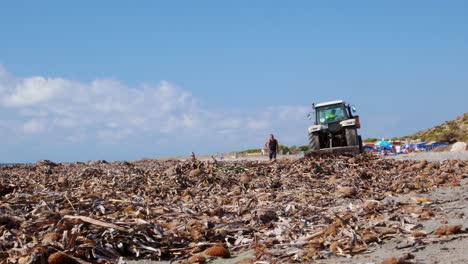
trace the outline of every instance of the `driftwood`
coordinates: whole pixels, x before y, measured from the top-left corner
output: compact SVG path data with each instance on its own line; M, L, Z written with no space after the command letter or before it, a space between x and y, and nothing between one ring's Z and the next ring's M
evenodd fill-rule
M95 225L103 227L112 228L120 231L127 232L128 232L128 229L115 225L116 224L107 223L84 216L78 216L67 215L63 216L63 219L76 219Z

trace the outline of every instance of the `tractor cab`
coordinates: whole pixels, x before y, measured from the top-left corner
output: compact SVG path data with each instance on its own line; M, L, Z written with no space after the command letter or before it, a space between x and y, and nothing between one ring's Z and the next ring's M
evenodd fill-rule
M336 103L338 104L333 104L320 106L320 105L315 106L316 119L316 123L319 124L328 124L333 122L342 121L350 118L349 114L346 110L345 104L341 103Z

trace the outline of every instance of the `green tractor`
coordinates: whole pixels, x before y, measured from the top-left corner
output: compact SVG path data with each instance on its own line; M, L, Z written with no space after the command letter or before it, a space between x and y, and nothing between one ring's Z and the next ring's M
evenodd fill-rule
M356 155L362 152L362 140L357 131L360 127L359 116L352 114L355 112L355 108L341 100L326 102L312 105L314 112L309 115L309 119L315 119L314 125L308 128L309 136L309 150L304 154L307 156L311 156L324 153L341 154L350 153L348 154Z

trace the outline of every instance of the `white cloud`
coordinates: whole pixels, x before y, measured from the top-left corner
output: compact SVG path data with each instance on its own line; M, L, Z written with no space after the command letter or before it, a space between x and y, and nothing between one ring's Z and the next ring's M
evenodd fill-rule
M290 124L303 124L308 108L299 106L278 106L255 111L250 109L232 110L202 109L198 106L196 98L188 91L178 87L167 81L162 81L156 85L146 83L137 87L129 87L116 80L104 79L94 80L87 83L59 78L34 77L28 78L15 78L0 66L0 106L16 113L16 121L26 136L39 136L38 133L46 134L51 133L69 142L78 143L88 140L105 143L117 143L130 137L134 137L145 133L152 136L159 135L163 137L177 133L188 137L192 136L210 138L216 135L235 135L244 145L253 134L257 138L266 132L279 127L295 127ZM23 124L24 117L30 120Z
M0 106L16 110L18 115L47 119L55 127L63 129L71 129L77 127L92 127L97 131L120 128L129 129L139 128L145 130L168 133L181 128L194 128L198 123L194 115L197 111L195 99L190 93L177 87L166 81L162 81L159 85L146 84L141 87L131 88L115 80L95 80L89 83L85 83L57 78L36 77L20 79L15 79L0 67ZM43 123L36 120L24 124L24 132L30 133L44 130ZM119 133L126 136L132 133ZM106 133L96 133L99 135L106 135Z
M14 88L8 93L8 88L7 91L7 95L3 99L3 104L7 106L17 107L28 106L36 105L47 101L63 92L70 82L62 79L48 79L41 77L33 77L31 78L27 78L16 84Z

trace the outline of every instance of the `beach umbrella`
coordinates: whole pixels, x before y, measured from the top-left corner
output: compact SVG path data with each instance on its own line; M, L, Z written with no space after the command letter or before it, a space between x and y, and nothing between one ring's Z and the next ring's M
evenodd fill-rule
M375 146L386 147L390 146L391 144L390 142L382 140L383 141L379 141L375 143Z

